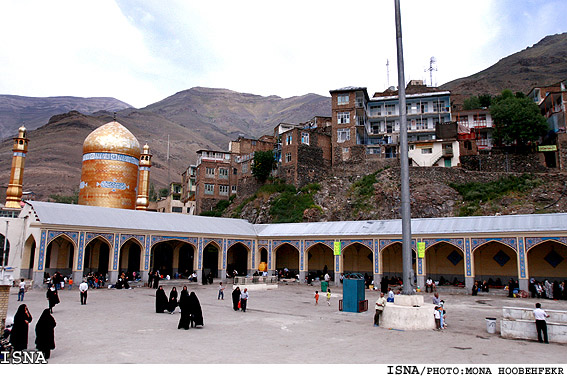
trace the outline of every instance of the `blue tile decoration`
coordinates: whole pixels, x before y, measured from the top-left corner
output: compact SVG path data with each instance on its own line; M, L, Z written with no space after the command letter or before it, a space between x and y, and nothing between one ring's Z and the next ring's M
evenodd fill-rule
M425 238L421 241L425 243L425 245L426 253L428 248L438 243L445 242L450 244L456 247L462 251L464 252L464 239L462 238Z
M242 244L249 250L253 249L252 248L252 240L234 239L227 239L227 247L225 248L229 249L232 246L237 243L241 243Z
M447 257L448 260L455 266L460 262L463 260L462 254L455 250L453 250Z
M334 250L334 241L332 240L305 240L304 243L304 250L306 251L316 244L322 244L327 246L332 250Z
M254 271L256 263L255 262L255 248L256 250L255 243L257 241L253 240L252 243L252 258L251 269L253 269Z
M85 232L81 232L80 234L79 243L77 263L77 271L79 271L83 270L83 259L84 255L85 239Z
M501 250L499 250L493 258L496 262L497 263L502 267L511 259L506 253Z
M286 243L293 247L298 251L300 251L301 245L299 240L276 240L272 241L272 244L274 251L280 246L285 243Z
M151 242L150 246L152 247L157 243L165 241L175 240L190 243L196 250L198 246L198 238L194 237L190 237L168 236L151 236Z
M566 246L567 246L567 237L526 237L525 240L526 248L526 252L528 251L539 244L540 244L546 241L555 241Z
M560 255L556 252L556 251L552 249L544 258L544 260L548 263L554 268L555 268L565 259Z
M79 232L59 231L53 231L49 230L47 236L47 245L54 239L62 235L64 235L68 237L71 241L72 242L74 247L77 247L78 244Z
M520 237L518 240L519 244L518 253L519 253L520 267L520 278L526 279L526 260L525 255L526 257L526 252L524 246L524 239Z
M43 270L44 264L44 260L47 242L47 231L42 229L41 233L40 248L38 259L38 269L39 271Z
M374 258L374 266L375 270L374 272L375 274L379 274L380 273L379 264L380 253L379 252L380 248L379 247L379 242L378 240L374 240L374 252L373 250Z
M398 243L402 244L404 240L400 239L381 239L379 240L380 246L380 252L382 252L384 248L394 243ZM416 239L412 239L411 242L411 246L412 250L416 251Z
M514 250L517 251L517 242L516 238L512 238L510 237L508 238L473 238L471 239L472 245L472 251L476 250L479 247L487 243L494 241L509 246Z
M272 270L272 242L270 239L268 246L268 269Z
M113 260L113 270L116 271L118 270L119 249L119 237L114 237L114 235L113 234L114 242L113 249L114 253Z
M423 275L423 258L417 258L417 274L419 275Z
M94 239L98 237L100 237L106 240L111 247L114 243L114 234L110 233L95 233L87 232L85 235L85 247Z
M151 248L150 244L151 240L149 239L152 237L148 236L145 236L145 264L144 262L145 270L148 271L149 269L150 258L151 252Z
M471 278L472 274L472 269L471 267L472 263L472 259L471 255L472 255L470 239L466 238L468 239L465 239L465 256L466 276Z
M147 238L143 235L129 234L121 234L120 237L120 243L119 247L122 248L122 247L128 240L132 239L136 240L139 244L141 248L143 248L145 243L145 238Z
M304 240L301 240L300 258L300 271L304 271Z
M347 240L341 241L341 250L345 249L349 246L355 243L358 243L369 248L371 250L372 250L373 240L371 239L361 239L355 240L357 239L353 240Z

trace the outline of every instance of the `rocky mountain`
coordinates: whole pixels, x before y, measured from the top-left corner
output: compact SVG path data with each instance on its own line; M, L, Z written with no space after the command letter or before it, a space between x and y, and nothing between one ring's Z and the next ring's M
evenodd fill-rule
M454 103L460 104L471 95L477 95L486 93L495 95L500 94L502 90L509 89L514 92L519 91L527 93L535 86L551 85L567 78L567 33L562 33L545 37L536 44L523 50L502 59L487 69L470 76L451 81L441 86L442 89L452 91L452 99Z
M211 142L223 150L227 148L228 142L235 139L240 135L251 137L258 137L265 134L272 134L275 126L281 122L293 123L306 121L315 116L330 116L331 112L330 98L314 94L309 94L287 98L272 96L265 97L251 94L234 92L230 90L197 87L174 94L160 101L141 109L161 116L190 130L197 132Z
M0 140L17 134L17 130L23 123L28 130L34 130L46 124L51 116L72 111L78 111L84 114L91 114L101 110L111 111L116 111L131 107L126 103L110 97L94 97L90 98L63 96L61 97L29 97L10 95L0 95Z
M330 115L330 98L311 94L298 97L282 98L274 96L265 97L220 89L194 88L176 94L143 109L128 108L117 112L117 120L131 131L138 139L141 145L147 142L151 149L153 164L150 177L156 188L167 187L168 177L167 144L169 135L170 145L170 180L180 181L182 172L191 164L196 162L196 151L200 149L217 149L226 150L230 141L241 135L257 137L267 133L272 134L274 128L280 121L293 122L307 121L315 115ZM107 111L99 111L91 115L85 115L75 111L52 116L46 126L27 132L30 142L24 177L24 189L33 191L39 200L46 200L51 194L70 195L77 190L80 178L82 155L82 144L87 135L97 127L112 120L113 114ZM0 203L5 197L5 189L9 180L12 140L8 137L0 145L0 158L8 163L0 166Z

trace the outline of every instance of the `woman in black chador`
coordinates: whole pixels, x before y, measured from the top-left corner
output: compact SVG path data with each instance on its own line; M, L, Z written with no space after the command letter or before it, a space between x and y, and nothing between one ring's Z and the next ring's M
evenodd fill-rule
M190 315L190 321L191 327L200 326L204 326L202 312L199 300L194 292L191 292L189 296L188 303L188 307Z
M168 309L168 300L165 291L164 291L162 286L161 286L157 289L156 294L156 313L162 313L166 310Z
M50 313L53 313L53 308L56 304L60 303L60 299L59 298L58 293L54 286L53 285L48 288L46 295L46 296L48 300Z
M56 321L50 313L49 309L45 309L42 314L35 327L36 339L35 341L37 350L43 352L45 359L49 359L51 350L55 349L54 333L54 329L56 326Z
M236 312L237 311L239 310L238 305L240 298L240 293L241 295L240 289L241 288L237 287L233 290L232 294L233 308Z
M29 324L32 320L32 317L25 304L21 304L18 309L14 317L14 321L10 337L10 343L12 344L14 351L21 351L27 349Z
M189 309L189 296L186 285L184 286L180 294L179 305L180 310L181 314L180 320L178 325L178 329L183 329L188 330L190 327L190 319L191 317Z
M175 310L175 309L178 305L177 299L178 295L176 288L177 287L173 287L170 293L169 298L169 305L168 310L172 315Z

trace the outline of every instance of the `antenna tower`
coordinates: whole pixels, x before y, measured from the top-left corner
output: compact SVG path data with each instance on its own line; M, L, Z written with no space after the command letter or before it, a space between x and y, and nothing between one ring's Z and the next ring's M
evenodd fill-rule
M389 79L389 60L387 59L386 67L387 69L387 88L391 87L390 86Z
M436 60L435 57L431 57L430 60L429 64L429 68L425 69L424 72L425 72L429 71L430 77L430 86L433 87L432 74L433 71L437 71L437 67L433 66L436 64Z

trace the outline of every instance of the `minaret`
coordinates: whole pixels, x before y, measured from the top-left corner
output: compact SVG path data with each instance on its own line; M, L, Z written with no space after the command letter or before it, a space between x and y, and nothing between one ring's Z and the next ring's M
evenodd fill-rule
M18 136L14 138L12 163L10 180L8 185L6 199L6 208L21 209L22 187L25 158L27 151L29 138L28 140L26 136L26 128L22 125L18 131Z
M138 190L136 204L136 210L147 210L149 203L149 182L151 162L151 155L149 150L149 146L145 144L142 151L139 162Z

